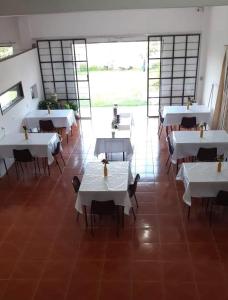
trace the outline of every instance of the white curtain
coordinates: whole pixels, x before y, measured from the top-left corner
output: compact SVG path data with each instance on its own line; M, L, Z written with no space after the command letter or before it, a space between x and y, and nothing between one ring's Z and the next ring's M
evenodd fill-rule
M223 129L227 131L228 131L228 47L226 46L224 58L221 73L219 87L216 103L212 122L212 129Z

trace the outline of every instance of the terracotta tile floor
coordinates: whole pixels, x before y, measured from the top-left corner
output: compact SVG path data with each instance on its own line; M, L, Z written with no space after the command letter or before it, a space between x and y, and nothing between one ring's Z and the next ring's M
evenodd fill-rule
M132 161L132 174L140 173L141 177L137 194L139 206L136 210L137 218L135 224L132 216L125 217L125 228L117 238L112 221L107 220L95 229L95 236L91 237L90 232L85 231L83 217L76 221L75 198L71 184L72 175L78 175L81 179L86 162L96 159L93 154L95 140L93 134L101 126L98 121L82 120L67 145L64 141L64 156L67 163L61 176L55 165L51 166L51 176L34 177L29 169L25 177L16 180L14 166L10 170L10 177L6 176L0 180L0 300L71 300L136 299L193 300L228 299L228 219L226 214L215 216L212 228L208 224L208 219L200 201L194 200L190 222L186 217L187 210L181 199L183 191L182 183L176 182L174 172L166 173L165 163L167 156L167 148L164 134L159 141L157 134L157 120L147 118L137 110L133 132L134 154ZM100 114L95 112L93 120L100 120ZM104 113L101 118L108 118Z

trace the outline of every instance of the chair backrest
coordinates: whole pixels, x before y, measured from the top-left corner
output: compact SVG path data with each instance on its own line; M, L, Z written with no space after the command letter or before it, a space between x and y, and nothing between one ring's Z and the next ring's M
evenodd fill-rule
M40 131L45 132L51 132L55 131L55 128L53 124L52 120L39 120L39 123Z
M100 201L92 200L91 207L91 214L106 215L110 215L114 214L116 210L116 206L113 200L104 201Z
M186 129L191 128L197 127L196 126L196 117L183 117L181 123L181 127L188 128Z
M205 162L216 161L217 159L217 148L199 148L197 155L197 160L200 161Z
M72 183L75 193L78 193L80 186L81 183L78 177L79 176L74 176L72 180Z
M60 149L61 143L59 140L56 145L55 149L52 153L53 157L54 156L60 153Z
M29 149L20 149L22 150L13 149L13 153L15 161L20 162L30 162L34 160L34 159Z
M174 149L171 143L170 138L171 137L167 136L168 147L169 153L171 156L173 154L174 150Z
M223 190L219 191L219 192L216 197L216 204L221 205L228 206L228 191L224 191Z
M129 197L132 197L136 192L137 188L137 184L140 178L140 175L138 174L136 174L134 181L134 183L129 185L128 189L129 195Z
M162 124L164 122L164 118L162 117L162 113L160 109L159 112L159 119Z

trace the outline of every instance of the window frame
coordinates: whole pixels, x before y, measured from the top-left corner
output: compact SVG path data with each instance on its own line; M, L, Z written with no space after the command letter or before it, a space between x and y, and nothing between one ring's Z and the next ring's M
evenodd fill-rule
M16 87L17 87L17 91L19 91L19 96L14 99L16 100L11 101L9 105L10 106L8 106L4 109L2 108L1 101L0 102L0 109L3 116L6 113L18 103L22 100L24 99L24 93L22 83L21 81L17 83L1 93L0 94L0 98L3 95Z

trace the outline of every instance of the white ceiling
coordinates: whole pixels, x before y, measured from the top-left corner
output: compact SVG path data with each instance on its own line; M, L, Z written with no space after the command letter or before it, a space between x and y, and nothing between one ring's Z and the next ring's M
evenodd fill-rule
M192 7L211 6L228 5L228 0L9 0L5 1L1 0L0 16L20 15L33 14L53 13L70 12L78 11L97 10L108 10L131 9L148 9L163 8Z

